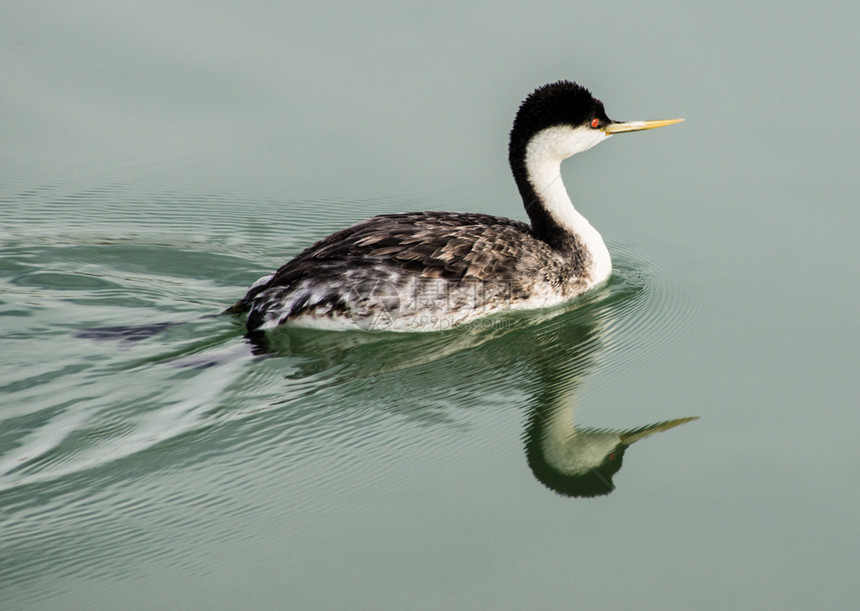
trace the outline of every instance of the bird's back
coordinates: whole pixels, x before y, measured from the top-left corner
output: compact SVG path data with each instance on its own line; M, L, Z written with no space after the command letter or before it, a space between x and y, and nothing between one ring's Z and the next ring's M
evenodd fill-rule
M546 305L564 300L581 291L568 261L545 242L535 237L527 224L515 220L476 213L422 212L377 216L330 235L306 249L274 273L257 281L232 311L249 311L248 329L271 328L289 321L312 326L340 328L348 326L411 330L427 324L442 328L458 324L495 310Z

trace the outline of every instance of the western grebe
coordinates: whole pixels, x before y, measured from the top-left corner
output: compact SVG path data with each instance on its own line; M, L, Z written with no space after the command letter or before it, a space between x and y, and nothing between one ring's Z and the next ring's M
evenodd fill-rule
M307 248L276 271L256 281L242 299L225 312L246 313L248 331L269 330L283 324L330 329L359 328L398 331L430 331L452 327L485 315L509 309L541 308L566 302L606 280L611 272L611 257L600 234L573 206L559 174L562 160L592 147L614 134L645 130L677 123L683 119L623 122L609 120L603 105L586 88L566 80L539 87L519 107L510 136L509 162L531 224L485 214L449 212L421 212L377 216L330 235Z

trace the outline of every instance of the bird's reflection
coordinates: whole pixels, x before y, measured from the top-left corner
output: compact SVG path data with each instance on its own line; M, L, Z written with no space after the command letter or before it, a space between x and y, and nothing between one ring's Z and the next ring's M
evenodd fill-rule
M532 344L527 357L532 364L537 384L529 409L528 425L524 435L527 461L535 477L547 487L562 495L577 497L588 497L608 494L614 490L613 476L620 470L626 450L637 441L696 419L691 417L668 420L627 429L614 429L577 426L574 414L579 387L597 358L604 350L606 320L612 320L613 307L619 300L617 295L611 298L577 310L566 317L563 325L559 325L554 336L538 333L539 341Z
M416 383L413 376L403 374L420 366L424 384L440 384L488 393L499 391L499 371L515 372L501 383L529 391L527 427L524 434L527 462L535 477L543 484L561 495L583 497L607 494L614 489L613 477L621 467L625 452L634 442L696 419L687 417L621 429L584 427L575 425L574 411L580 386L604 349L607 323L619 315L617 309L632 296L617 285L590 300L567 309L503 317L469 327L441 333L417 334L329 333L296 329L248 338L255 353L303 355L299 369L291 377L322 374L334 383L371 375L395 375L399 384ZM449 356L472 350L476 358L469 360L473 370L453 372L443 364ZM427 380L427 364L438 363L438 380ZM422 389L416 388L415 396L421 396Z

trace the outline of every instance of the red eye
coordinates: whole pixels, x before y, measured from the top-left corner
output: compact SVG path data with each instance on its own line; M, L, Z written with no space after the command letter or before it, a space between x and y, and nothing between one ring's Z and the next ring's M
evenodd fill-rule
M599 126L600 122L598 118L593 118L591 122L591 126L592 128L596 128Z

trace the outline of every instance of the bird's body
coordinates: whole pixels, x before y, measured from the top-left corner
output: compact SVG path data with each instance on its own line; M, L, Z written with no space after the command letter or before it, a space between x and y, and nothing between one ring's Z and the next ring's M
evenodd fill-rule
M616 123L607 118L601 102L579 85L564 81L539 88L520 106L511 135L509 161L531 224L481 213L425 212L377 216L335 233L307 248L277 271L256 281L241 300L228 311L248 314L246 325L250 331L271 329L283 324L335 329L354 328L400 331L429 331L449 328L491 313L513 309L539 308L564 303L609 278L612 260L600 234L574 209L560 176L560 161L601 141L613 133L657 127L671 122Z
M439 212L426 212L377 216L336 233L312 245L273 274L262 279L250 289L245 299L256 305L249 314L248 328L271 328L289 321L299 325L334 328L351 327L404 331L437 330L452 327L493 312L507 309L548 307L574 297L588 288L587 260L575 262L532 234L530 227L524 222L482 214Z

